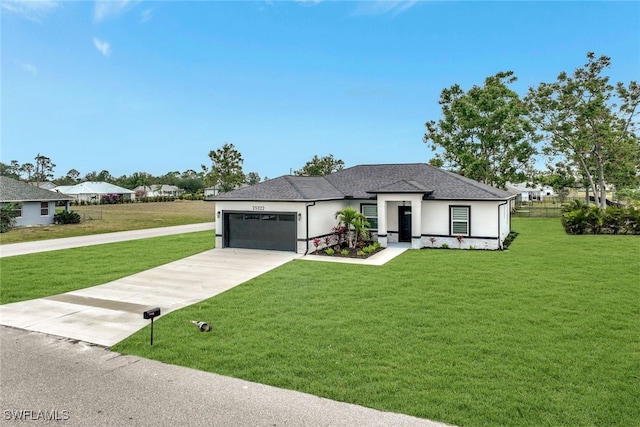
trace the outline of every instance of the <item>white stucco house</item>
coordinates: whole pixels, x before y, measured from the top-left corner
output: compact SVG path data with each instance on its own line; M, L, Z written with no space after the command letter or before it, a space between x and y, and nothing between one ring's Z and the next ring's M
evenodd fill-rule
M219 194L219 191L217 187L208 187L204 188L204 197L205 199L209 199Z
M525 183L506 183L507 190L517 195L518 202L544 201L545 198L552 197L556 195L552 187L542 185L534 186L530 186Z
M184 192L184 190L174 185L164 184L154 184L147 186L139 186L133 189L135 194L139 197L147 197L170 196L178 196Z
M76 200L90 203L100 204L103 197L111 197L118 198L122 200L135 200L135 192L131 190L106 182L100 182L89 181L70 186L58 186L51 190L55 192L64 194L69 196Z
M291 251L303 254L315 250L314 239L333 235L331 230L337 223L335 216L337 211L350 206L364 214L371 224L372 237L385 247L390 244L403 242L414 249L433 246L438 247L445 243L451 248L502 249L504 241L511 231L511 202L515 195L444 170L420 163L402 164L359 165L324 176L284 176L218 195L210 199L216 202L216 248L249 248Z
M13 211L16 221L15 225L19 227L28 226L45 225L54 224L55 209L57 202L65 202L65 210L69 210L69 204L72 198L59 193L55 193L49 190L43 189L24 182L18 181L8 177L0 176L0 205L4 206L8 204L12 204L17 207Z

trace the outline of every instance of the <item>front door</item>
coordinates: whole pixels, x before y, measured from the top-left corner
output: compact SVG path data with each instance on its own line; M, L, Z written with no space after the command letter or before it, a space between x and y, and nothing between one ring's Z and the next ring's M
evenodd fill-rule
M412 231L411 226L412 221L411 218L411 206L399 206L399 242L411 242Z

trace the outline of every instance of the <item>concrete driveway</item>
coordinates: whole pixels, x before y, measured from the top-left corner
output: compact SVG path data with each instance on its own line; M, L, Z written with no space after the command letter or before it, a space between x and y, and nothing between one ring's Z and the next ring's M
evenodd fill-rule
M112 346L147 325L149 321L143 319L143 311L160 306L162 315L214 296L300 256L289 252L231 249L214 249L104 284L63 294L0 306L0 324L84 341L105 346Z
M276 425L315 426L406 426L447 427L445 424L400 414L388 413L292 391L120 354L87 343L111 346L149 324L142 317L142 311L159 306L164 314L216 295L300 256L286 252L228 249L215 249L102 285L44 298L0 306L0 324L21 329L0 326L0 382L2 386L0 404L5 422L13 425L53 415L52 422L68 426L101 425L163 426L174 425L215 426L272 426ZM177 228L146 230L143 235L134 233L101 237L98 243L91 237L52 242L45 245L3 245L0 256L8 256L162 235L189 231Z
M89 246L156 237L161 236L211 230L215 230L215 222L193 224L127 231L107 233L83 236L53 239L21 243L6 244L0 245L0 258L5 257L72 248L83 246Z

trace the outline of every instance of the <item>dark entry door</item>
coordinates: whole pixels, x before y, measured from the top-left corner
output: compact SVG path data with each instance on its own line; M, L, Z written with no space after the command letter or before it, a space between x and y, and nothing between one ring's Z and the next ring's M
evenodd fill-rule
M399 206L399 242L411 242L412 231L411 226L411 206Z

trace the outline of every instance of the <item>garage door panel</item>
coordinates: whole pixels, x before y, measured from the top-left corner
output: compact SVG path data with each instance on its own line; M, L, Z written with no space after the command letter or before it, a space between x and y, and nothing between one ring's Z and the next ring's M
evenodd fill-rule
M226 219L228 236L226 240L229 247L259 249L293 251L296 251L296 225L294 213L230 213L225 215Z

